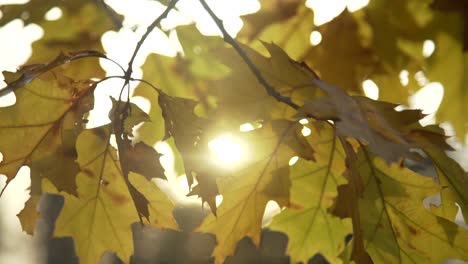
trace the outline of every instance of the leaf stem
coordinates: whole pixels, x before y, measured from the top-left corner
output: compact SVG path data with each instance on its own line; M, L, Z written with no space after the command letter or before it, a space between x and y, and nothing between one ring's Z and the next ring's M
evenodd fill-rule
M126 71L125 72L125 82L122 88L123 89L129 83L133 69L132 69L134 61L142 45L147 38L150 34L160 23L169 13L175 6L178 1L179 0L171 0L164 12L159 15L152 23L147 29L138 42L135 48L131 58L129 62L128 63L128 67ZM120 101L120 97L119 95L119 99ZM121 93L122 95L122 90Z
M241 57L255 76L260 84L265 88L267 93L278 101L286 104L293 108L293 109L297 110L301 107L299 105L292 101L292 99L279 93L274 87L271 83L266 80L259 69L248 56L236 40L231 37L224 27L223 22L220 18L219 19L206 2L205 0L199 0L203 7L208 13L216 24L219 29L222 33L225 42L231 45Z
M143 79L130 77L129 80L130 81L137 81L145 84L149 86L155 90L155 91L159 93L162 91L150 82ZM111 75L113 76L108 76L96 82L96 84L98 84L102 82L106 81L110 79L124 79L127 77L123 75Z

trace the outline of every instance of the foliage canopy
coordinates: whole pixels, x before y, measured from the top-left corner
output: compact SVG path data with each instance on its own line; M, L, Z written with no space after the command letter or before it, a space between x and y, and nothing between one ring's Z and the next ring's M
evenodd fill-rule
M7 177L7 187L23 165L31 167L31 197L19 217L24 230L32 234L39 218L36 208L42 193L63 195L64 206L55 224L54 236L72 236L81 263L97 263L105 251L113 251L126 262L133 253L131 224L135 223L178 230L173 216L174 204L153 180L166 178L159 154L152 146L159 141L166 140L178 155L178 172L185 175L189 184L188 195L198 195L212 210L195 231L215 234L217 244L212 254L217 264L235 253L237 243L247 235L258 247L266 203L274 200L282 209L266 227L288 235L288 254L293 263L304 262L319 252L330 263L440 263L447 258L468 261L468 231L454 223L458 205L468 220L468 174L444 152L452 149L443 130L437 125L422 126L419 122L425 115L419 110L395 110L421 87L413 78L406 83L399 81L403 69L411 75L422 71L428 80L442 83L446 91L436 119L451 122L459 138L463 138L467 131L465 115L468 105L465 76L467 62L466 1L418 0L371 0L367 6L355 12L344 11L330 22L320 26L313 24L314 13L302 0L260 0L261 10L243 17L244 25L236 38L229 36L220 20L204 0L199 0L225 38L203 36L194 25L184 25L164 32L176 31L184 52L174 57L152 54L145 61L142 80L132 78L133 62L141 45L153 30L159 30L161 20L177 9L176 0L160 2L168 7L148 29L137 45L127 67L120 76L106 76L97 59L113 61L105 55L100 40L102 33L122 27L122 18L102 1L31 1L25 4L3 6L0 26L20 17L25 24L36 23L44 29L44 37L33 44L33 53L27 64L14 72L2 72L7 86L0 91L0 96L13 92L17 98L14 105L0 108L0 173ZM130 81L140 81L130 99L113 98L109 124L86 129L88 114L94 105L94 92L101 83L112 78L122 79L121 94L129 92ZM222 168L211 161L208 145L211 139L220 134L229 134L245 144L248 156L242 164L231 169ZM421 175L408 168L407 164L430 160L437 173L434 178ZM361 82L372 79L380 89L380 101L365 97ZM44 14L54 6L60 7L64 15L56 21L45 21ZM422 57L421 50L425 40L433 40L437 48L430 57ZM146 113L131 101L136 95L148 99L152 108ZM434 194L441 194L441 204L425 207L422 200ZM311 31L321 32L322 43L310 45ZM251 131L239 131L239 125L252 124ZM224 197L220 205L215 204L218 195ZM115 136L116 146L110 143Z

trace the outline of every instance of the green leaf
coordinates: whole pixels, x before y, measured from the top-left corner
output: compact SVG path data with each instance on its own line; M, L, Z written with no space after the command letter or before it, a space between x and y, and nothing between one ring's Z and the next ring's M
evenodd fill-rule
M211 54L212 50L224 46L222 40L217 37L209 37L203 36L193 24L186 26L178 26L177 33L185 54L179 54L175 57L170 57L158 54L150 54L142 67L144 73L143 78L171 96L176 96L191 99L198 99L205 111L212 110L213 104L207 94L207 84L210 80L223 77L228 71L225 66L218 62L216 58ZM149 115L153 122L144 124L139 130L138 137L146 143L152 145L161 139L164 134L164 128L160 125L162 112L158 104L158 95L152 88L146 85L139 85L135 91L134 96L140 96L149 100L151 105Z
M288 248L288 253L291 257L291 263L301 262L306 263L314 254L319 253L332 263L338 262L339 256L345 247L345 236L352 232L350 219L341 219L332 215L328 211L333 204L338 194L337 186L347 182L342 175L344 167L343 151L336 142L336 138L331 127L318 124L308 125L312 130L309 141L316 151L317 162L307 162L301 159L291 167L291 202L295 206L283 210L279 215L275 216L269 228L286 233L289 237Z

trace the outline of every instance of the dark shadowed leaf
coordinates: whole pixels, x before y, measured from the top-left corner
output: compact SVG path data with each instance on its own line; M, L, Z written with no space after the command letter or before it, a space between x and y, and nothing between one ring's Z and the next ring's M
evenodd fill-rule
M385 102L376 101L365 97L355 96L350 96L343 90L338 87L328 84L320 80L312 80L318 87L330 96L309 101L304 106L301 111L324 120L334 120L339 134L346 137L352 137L360 140L369 145L371 150L388 162L395 162L404 157L417 160L419 156L412 152L410 148L437 148L441 150L451 150L451 148L445 141L446 137L441 133L436 131L431 127L425 128L419 125L418 121L425 116L418 110L406 110L399 112L394 109L397 105Z

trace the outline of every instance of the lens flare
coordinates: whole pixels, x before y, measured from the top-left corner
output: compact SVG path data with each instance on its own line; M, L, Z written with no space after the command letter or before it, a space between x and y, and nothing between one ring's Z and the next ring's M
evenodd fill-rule
M244 148L242 142L231 135L223 135L211 140L208 144L208 146L216 163L224 167L232 167L236 165L244 158L246 153Z

